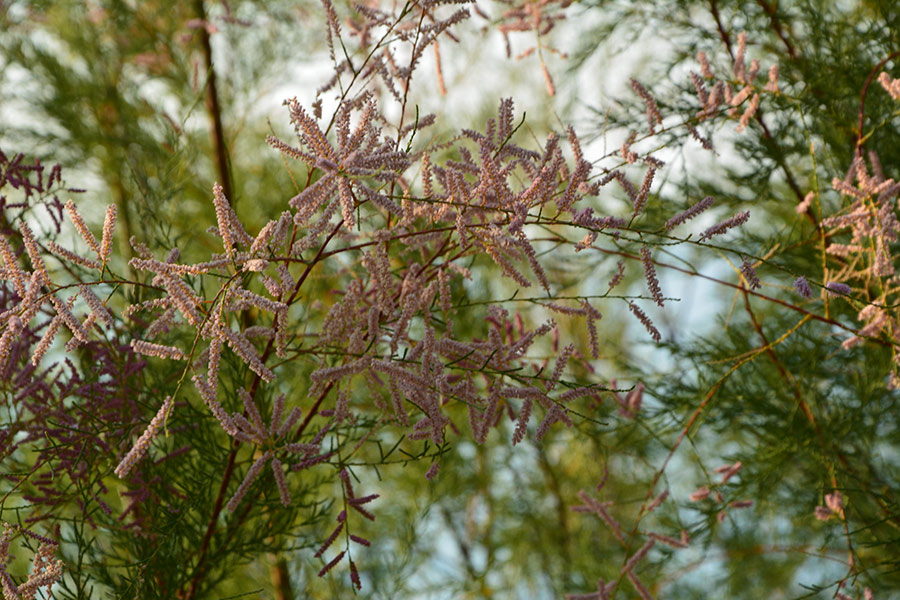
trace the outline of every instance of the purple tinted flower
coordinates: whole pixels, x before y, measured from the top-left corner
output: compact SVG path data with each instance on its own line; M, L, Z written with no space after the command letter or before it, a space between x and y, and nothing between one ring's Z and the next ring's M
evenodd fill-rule
M830 282L824 287L833 295L848 295L851 291L850 286L846 284L838 282Z
M761 287L761 283L751 263L745 260L742 263L740 267L740 271L747 283L750 289L756 289Z
M749 211L744 211L738 213L732 217L708 228L700 236L699 241L703 241L717 235L721 235L733 228L741 225L748 221L750 215Z
M798 293L805 298L811 298L813 294L812 290L809 284L805 278L801 276L797 278L794 282L794 286L797 292Z
M322 577L338 564L343 557L346 553L346 551L342 551L327 564L318 572L318 576Z

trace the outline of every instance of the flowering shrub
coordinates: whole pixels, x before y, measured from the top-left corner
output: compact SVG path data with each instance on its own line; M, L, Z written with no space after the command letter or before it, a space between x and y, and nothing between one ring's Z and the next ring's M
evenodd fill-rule
M869 338L889 349L896 363L892 242L896 242L896 185L871 153L869 176L860 146L848 175L832 185L851 204L826 216L818 189L804 196L794 214L810 216L822 248L821 277L731 241L754 223L755 209L717 212L718 198L701 192L672 205L658 183L669 172L662 151L690 143L714 153L713 136L699 129L724 126L746 137L768 105L784 101L778 66L748 60L748 35L722 39L731 57L728 75L717 74L705 52L697 53L685 110L671 112L636 78L629 83L647 123L631 122L621 148L592 157L573 126L530 141L512 99L506 97L483 126L439 134L449 125L412 107L413 76L431 48L442 91L441 40L458 40L456 29L477 11L453 2L411 2L402 6L354 5L346 15L324 0L321 10L333 72L308 107L294 97L284 102L296 139L266 138L288 165L294 185L260 227L238 209L229 175L212 74L207 81L220 179L207 193L206 252L136 235L126 207L108 204L101 228L92 228L84 203L56 198L65 191L59 166L45 178L40 163L0 154L0 189L18 193L15 203L2 196L0 358L7 418L2 433L6 485L0 511L7 524L2 553L4 598L29 598L43 587L62 597L88 597L95 586L111 593L164 598L210 597L226 588L234 569L269 553L297 551L318 578L334 577L336 589L365 590L367 553L379 540L366 533L383 509L399 501L389 485L397 464L426 463L418 483L430 487L453 475L455 447L552 447L552 439L599 440L608 420L649 436L633 457L607 448L599 494L612 489L613 499L601 502L585 491L554 492L561 506L597 519L617 549L595 565L596 590L572 598L614 598L625 580L642 599L657 596L669 562L764 500L743 484L765 466L737 459L702 474L709 480L677 496L666 472L682 445L700 448L697 433L731 383L767 356L795 395L793 402L825 456L853 466L832 444L811 403L777 353L810 321L852 333L844 350ZM625 370L618 380L597 372L609 358L599 326L608 310L629 313L654 344L671 341L658 323L679 299L659 273L679 272L709 279L742 297L761 345L713 356L731 366L718 378L663 382ZM555 52L545 39L569 8L569 2L526 2L505 10L496 25L509 49L511 32L533 32L536 51L549 94L557 92L542 51ZM827 494L805 513L813 521L841 521L849 549L842 585L859 574L844 487L830 464ZM607 480L607 463L629 456L642 464L636 512ZM729 257L737 283L669 263L689 251ZM29 577L18 581L5 570L14 533L40 542ZM802 317L776 338L768 337L749 300ZM831 315L830 302L859 305L859 329ZM186 25L203 38L211 70L209 39L219 28L204 16ZM592 290L577 289L567 269L590 267ZM896 99L896 82L883 73L878 82ZM689 510L709 517L694 525L681 516ZM565 587L593 588L577 577ZM895 519L889 495L883 518Z

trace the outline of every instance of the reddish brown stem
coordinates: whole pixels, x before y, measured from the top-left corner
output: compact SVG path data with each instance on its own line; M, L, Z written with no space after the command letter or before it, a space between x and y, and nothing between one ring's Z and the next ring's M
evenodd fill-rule
M772 4L770 4L764 0L757 0L757 2L768 16L773 30L783 43L791 59L797 59L797 51L785 33L777 14L777 1Z
M218 95L216 74L214 67L209 33L205 26L199 29L207 76L207 93L206 102L212 124L212 137L219 179L225 196L230 200L234 200L231 174L221 112L221 107ZM201 22L205 23L206 15L203 0L196 0L196 11Z
M218 518L221 513L227 488L234 470L236 455L237 442L235 442L234 447L229 454L225 470L219 492L216 498L212 514L210 519L199 550L199 557L187 594L179 594L179 598L183 598L186 600L193 598L196 593L203 574L203 568Z
M720 36L732 61L735 59L730 36L723 23L718 8L717 0L710 0L710 4L711 12L716 24ZM776 152L773 157L784 174L788 185L799 201L803 201L804 195L780 152ZM758 109L755 115L755 119L762 129L763 135L766 140L774 150L778 148L774 137L763 119L762 111ZM808 211L807 216L815 224L815 219Z

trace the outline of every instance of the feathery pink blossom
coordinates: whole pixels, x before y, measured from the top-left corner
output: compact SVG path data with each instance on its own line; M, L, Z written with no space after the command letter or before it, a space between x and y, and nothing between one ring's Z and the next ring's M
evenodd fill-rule
M124 478L137 462L144 456L152 441L156 436L174 403L173 397L169 396L165 401L140 437L129 452L122 460L116 468L114 472L119 478Z

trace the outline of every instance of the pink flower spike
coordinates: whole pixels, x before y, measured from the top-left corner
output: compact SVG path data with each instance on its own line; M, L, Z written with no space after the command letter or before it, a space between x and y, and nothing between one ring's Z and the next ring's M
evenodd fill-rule
M318 576L322 577L337 565L347 552L343 551L333 559L318 572Z
M804 198L795 208L796 214L806 214L808 211L811 204L815 197L815 192L810 191Z
M357 568L355 564L351 558L350 563L350 568L351 580L353 584L357 589L357 590L361 590L361 582Z
M714 472L723 474L722 475L721 483L725 483L732 477L739 472L742 467L742 462L738 461L732 465L723 465L715 469Z
M318 558L325 552L336 539L340 533L343 529L345 523L344 520L339 520L339 524L325 541L315 554L314 556Z
M101 245L100 243L99 257L103 262L107 262L109 258L112 240L113 231L115 226L117 215L117 207L114 203L107 206L106 214L103 227Z
M649 247L645 245L640 250L641 259L643 266L646 280L654 302L660 306L664 306L664 299L661 291L654 264Z
M743 211L736 214L732 217L708 228L700 236L699 241L703 241L717 235L722 235L732 228L737 227L747 222L750 216L749 211Z
M377 494L372 494L362 497L356 498L352 498L348 500L348 504L353 507L357 507L370 502L378 498L380 496Z
M279 492L281 504L286 507L290 505L291 499L282 466L282 464L279 459L273 458L271 462L274 476Z
M162 425L173 405L173 399L170 395L160 408L141 436L135 443L131 451L127 454L116 468L114 473L120 478L124 478L135 464L143 457Z
M843 509L842 497L839 491L835 491L834 493L825 495L825 503L828 508L835 514L839 514Z
M271 449L261 456L251 467L248 471L244 479L226 506L229 512L234 512L240 502L243 498L253 482L258 476L265 465L272 457Z
M71 220L76 229L87 244L96 253L101 257L101 248L93 234L87 227L75 205L73 200L70 199L66 202L65 207L69 214Z
M706 499L710 494L709 488L704 486L696 490L688 497L691 502L697 502Z

